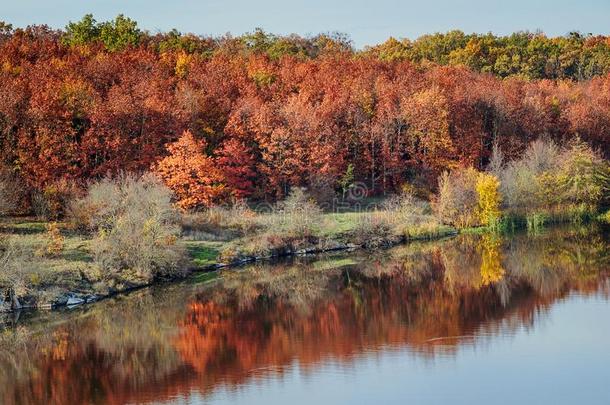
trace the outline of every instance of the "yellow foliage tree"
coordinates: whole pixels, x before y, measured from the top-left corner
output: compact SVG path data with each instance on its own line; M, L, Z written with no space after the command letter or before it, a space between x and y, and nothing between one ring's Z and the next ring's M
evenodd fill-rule
M185 53L181 53L177 56L175 68L175 73L179 78L183 78L188 74L189 66L192 60L192 56Z
M478 196L479 216L479 220L482 225L488 225L492 224L500 218L501 214L500 206L501 202L501 195L499 190L500 182L496 176L488 173L480 173L477 180L476 187L476 191Z

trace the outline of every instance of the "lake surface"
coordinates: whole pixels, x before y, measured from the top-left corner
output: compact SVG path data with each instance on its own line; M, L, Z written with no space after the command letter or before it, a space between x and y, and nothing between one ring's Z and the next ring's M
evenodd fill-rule
M196 277L189 281L143 290L86 307L63 311L11 316L0 329L0 404L115 404L140 403L199 404L379 404L386 403L525 404L609 404L610 400L610 230L598 226L553 228L534 235L524 233L506 236L464 235L443 241L410 244L382 252L328 255L224 271L214 280Z

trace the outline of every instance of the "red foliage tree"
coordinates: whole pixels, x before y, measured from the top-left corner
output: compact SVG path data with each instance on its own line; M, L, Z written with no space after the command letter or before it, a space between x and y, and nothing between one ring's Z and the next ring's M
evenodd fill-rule
M243 199L250 196L254 191L254 182L256 178L255 165L255 159L251 151L245 144L238 140L234 139L229 139L223 143L217 152L217 156L216 161L218 169L222 172L229 192L237 199Z

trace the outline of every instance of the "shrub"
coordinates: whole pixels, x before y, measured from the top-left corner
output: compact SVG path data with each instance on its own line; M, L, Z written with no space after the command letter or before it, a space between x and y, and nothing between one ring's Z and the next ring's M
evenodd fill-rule
M391 244L399 238L393 231L394 226L385 213L377 212L372 213L364 213L358 216L356 224L352 232L352 238L355 244L370 248L374 248Z
M37 217L48 220L56 220L64 218L68 212L71 202L82 195L82 190L75 182L64 179L48 184L41 192L35 192L32 197L32 207Z
M91 247L95 263L106 277L128 278L146 282L157 276L181 273L182 268L183 250L177 246L176 242L179 235L178 216L171 203L172 193L162 182L150 174L139 177L132 175L124 175L116 179L104 179L91 185L86 196L73 204L74 222L96 234Z
M423 210L421 205L414 196L409 187L405 187L405 190L399 194L391 196L382 203L382 207L386 212L394 214L392 216L399 222L410 222L414 216L422 214Z
M300 237L304 238L312 236L318 231L323 219L322 211L312 198L301 188L293 188L285 200L277 204L275 213L263 217L265 222L264 224L267 229L276 232L287 233L294 237Z
M544 205L539 202L540 196L538 192L537 179L536 173L531 172L528 167L520 162L510 162L501 173L500 180L501 185L500 190L503 197L503 207L513 212L518 211L523 211Z
M502 172L505 168L505 158L497 140L494 140L492 147L492 151L489 163L487 167L487 171L492 174L499 178Z
M460 227L466 227L475 225L479 223L478 216L478 195L476 190L476 186L479 174L473 167L455 170L451 172L446 172L442 174L439 180L439 191L435 206L435 209L438 216L444 223Z
M32 261L32 252L12 239L4 239L0 241L0 302L8 298L7 306L17 308L21 307L19 300L30 292L31 284L37 278L38 268L38 263Z
M546 188L554 188L560 157L560 149L554 142L547 140L538 140L531 143L524 153L522 158L508 163L499 173L500 189L503 199L504 207L513 212L524 213L540 210L552 203L551 199L557 196L557 189L549 193Z
M64 247L64 238L61 233L59 226L57 222L51 222L46 225L46 242L40 251L41 255L54 257L59 255L63 251Z
M446 228L442 227L437 218L431 215L429 204L415 197L412 191L413 187L404 187L402 193L392 196L382 203L383 210L376 213L376 215L385 217L385 221L392 225L394 235L401 236L408 239L428 237L432 237L446 231Z
M278 203L271 213L258 215L254 215L251 219L256 225L254 233L244 240L238 242L236 246L230 246L221 253L221 260L230 262L241 256L276 256L286 254L303 248L307 248L319 242L324 219L320 208L310 196L301 188L293 188L285 200Z
M538 174L549 171L555 170L560 160L561 150L554 141L542 138L534 141L527 148L521 161L531 172Z
M476 187L478 198L478 210L479 222L484 225L491 225L497 222L501 215L500 208L501 200L501 196L499 192L500 182L495 175L487 173L480 173L477 180Z
M588 145L577 138L573 141L562 151L559 161L559 175L561 188L560 190L563 195L563 201L578 204L584 204L588 206L596 206L601 202L604 197L604 193L608 180L604 175L605 167L603 159L596 153Z
M604 201L610 187L610 177L607 171L607 165L599 155L593 151L590 147L577 138L564 147L559 147L551 141L539 140L532 143L525 152L522 158L510 162L500 170L500 185L504 208L512 214L522 215L526 217L529 226L536 227L553 218L564 217L574 219L597 209Z

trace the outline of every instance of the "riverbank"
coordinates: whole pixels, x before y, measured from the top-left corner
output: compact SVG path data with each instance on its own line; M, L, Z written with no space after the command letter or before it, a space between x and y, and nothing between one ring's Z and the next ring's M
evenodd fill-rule
M206 233L204 237L192 229L184 231L182 237L176 242L186 254L185 266L187 270L180 275L168 276L147 280L128 274L117 282L117 278L105 279L95 267L91 246L92 240L70 229L67 224L56 224L62 239L61 251L53 254L43 252L52 241L49 235L49 222L23 217L4 218L0 223L0 237L9 237L17 241L36 265L29 268L27 261L23 265L23 276L21 282L21 295L16 302L0 296L0 312L10 312L14 310L41 309L46 310L87 304L159 283L166 282L200 273L202 278L208 278L210 274L220 269L239 266L249 263L291 256L311 255L334 251L379 250L414 241L436 240L464 233L494 233L526 228L527 223L522 221L506 220L512 224L501 230L485 227L455 229L432 221L430 217L424 216L418 220L419 226L412 225L408 228L395 227L391 229L379 223L382 212L324 213L315 233L299 238L293 235L289 237L280 230L273 234L255 232L251 235L238 235L219 228L217 234ZM607 214L590 219L604 221ZM370 225L368 231L363 231L363 222Z
M276 233L265 232L242 235L219 228L215 234L202 234L192 229L186 230L176 243L185 253L184 267L188 270L180 275L159 277L149 281L134 274L125 274L120 277L106 278L96 269L92 249L93 239L73 230L66 223L51 223L27 217L4 218L0 223L0 237L10 238L24 257L19 280L13 280L19 290L19 298L0 297L0 311L10 311L16 309L50 309L94 302L114 295L199 272L203 273L256 261L294 255L314 254L331 251L366 249L372 250L386 248L413 240L430 240L457 234L457 230L437 223L427 222L430 218L420 218L423 225L399 232L380 224L380 213L362 212L363 213L322 214L320 223L315 232L300 235L278 228ZM59 238L59 245L51 249Z

